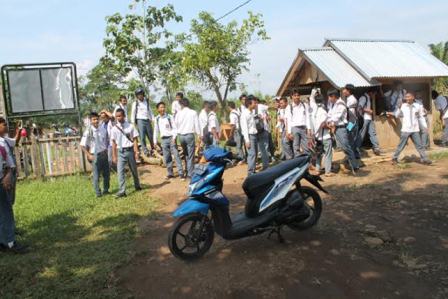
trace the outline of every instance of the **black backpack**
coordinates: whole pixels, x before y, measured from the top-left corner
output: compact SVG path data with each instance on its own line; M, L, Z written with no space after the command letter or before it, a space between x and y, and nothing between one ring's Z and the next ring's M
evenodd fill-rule
M263 119L259 116L258 111L258 106L255 111L255 114L254 119L257 132L257 134L260 134L264 132L265 131Z

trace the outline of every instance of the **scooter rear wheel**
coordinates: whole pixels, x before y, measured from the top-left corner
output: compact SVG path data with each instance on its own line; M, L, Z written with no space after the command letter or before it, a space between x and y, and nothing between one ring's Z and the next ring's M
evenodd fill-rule
M214 239L214 232L212 224L209 218L202 214L196 213L194 214L189 214L182 217L174 224L169 234L168 244L172 254L178 258L188 261L192 261L201 257L210 249Z
M308 209L310 214L308 218L295 222L288 224L288 227L294 230L300 231L308 229L317 224L321 214L322 210L322 201L320 196L313 188L302 186L299 191L300 191L303 197L305 207Z

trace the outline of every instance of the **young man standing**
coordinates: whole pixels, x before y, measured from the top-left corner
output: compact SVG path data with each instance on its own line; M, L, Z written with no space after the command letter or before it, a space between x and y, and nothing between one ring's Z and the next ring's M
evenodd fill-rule
M181 109L180 101L184 98L184 96L182 92L177 92L175 98L175 99L172 104L171 108L171 112L173 116L174 120L175 119L177 114Z
M279 107L277 115L278 118L277 123L277 127L281 137L282 154L286 160L292 159L294 157L293 146L292 141L288 138L287 133L287 129L288 121L286 117L286 112L292 108L288 105L288 101L286 97L281 97L279 101Z
M421 161L424 164L428 165L432 163L432 161L428 159L423 145L422 144L420 134L420 126L424 126L422 127L427 129L426 122L423 117L423 107L415 102L415 94L412 92L406 92L405 97L405 102L397 108L395 112L387 112L388 115L392 114L397 118L401 118L402 125L401 132L400 140L392 159L392 164L397 164L399 156L405 147L409 138L411 138L416 148L420 155Z
M443 127L443 133L441 146L448 147L448 98L439 94L437 91L433 90L432 93L432 98L434 101L435 108L439 111Z
M375 155L381 155L381 152L378 140L377 138L375 124L373 120L373 109L372 100L376 93L375 89L371 88L360 97L358 105L358 109L359 113L358 114L363 116L363 124L357 139L356 146L359 151L362 146L364 139L367 133L369 135L370 141L373 147L373 151Z
M137 168L136 161L138 158L138 141L137 143L138 133L134 126L125 120L125 112L122 108L116 110L116 123L111 132L112 150L113 163L117 165L117 169L119 186L119 190L116 196L118 198L126 196L125 187L125 167L127 163L133 176L135 190L139 191L141 188Z
M199 140L201 133L199 123L198 116L197 112L189 108L189 101L187 98L183 98L180 102L181 106L181 110L177 114L175 120L175 124L179 138L180 144L182 147L183 151L186 161L186 173L187 177L191 178L194 170L194 166L195 144L196 140L195 133Z
M427 113L427 110L424 108L423 97L422 93L419 91L415 92L416 96L415 102L420 105L421 105L423 113L423 117L421 118L425 120L426 126L426 127L423 125L419 125L420 131L420 135L423 147L427 150L428 150L430 146L429 129L429 121Z
M205 147L206 145L207 147L208 139L208 125L210 109L210 102L206 101L203 101L202 109L201 110L199 114L199 123L202 141Z
M112 161L112 146L110 138L111 134L111 131L114 125L114 120L112 119L112 115L106 110L102 110L100 113L100 122L101 120L100 126L104 128L105 129L107 133L108 151L108 156L109 166L113 168Z
M8 161L15 166L11 168L12 181L11 198L11 199L13 206L15 202L15 196L17 177L17 164L16 157L14 151L14 150L16 146L19 142L21 138L21 132L22 128L17 128L16 130L15 137L11 139L6 131L4 135L0 135L0 146L2 146L6 149Z
M158 144L158 137L160 136L161 143L161 147L163 154L164 162L167 168L168 176L165 178L170 179L174 177L173 168L173 156L175 161L178 172L180 178L184 179L183 169L179 154L177 149L176 142L176 131L174 119L172 116L166 113L166 106L164 102L157 103L157 108L159 115L155 119L154 144Z
M347 114L347 108L345 103L340 97L339 91L335 89L328 90L328 105L329 109L328 114L328 122L327 124L330 129L334 131L335 136L346 156L346 158L353 172L359 169L359 166L352 148L349 142L348 132L346 127L348 123Z
M87 159L92 165L92 170L93 174L92 179L95 192L97 197L101 197L103 195L109 194L110 178L110 168L108 158L108 151L109 141L107 128L99 124L99 116L96 112L92 112L89 117L90 119L90 125L84 133L80 143L82 149L86 155ZM100 190L99 184L100 174L103 178L103 191Z
M211 102L210 101L209 108L210 110L207 123L208 131L207 133L210 135L211 139L211 146L217 146L219 145L220 135L220 127L218 118L216 112L217 108L217 104L215 101Z
M266 115L260 114L257 108L257 103L253 96L248 96L246 100L245 107L248 108L244 110L241 116L241 125L242 131L248 152L248 156L247 160L248 166L248 175L254 174L256 169L256 161L258 154L258 150L260 150L262 160L263 170L267 169L269 165L268 140L268 133L266 129Z
M241 126L240 122L241 116L240 112L236 109L236 106L234 102L229 102L228 104L228 108L230 111L229 116L231 128L230 138L233 138L236 144L237 155L236 157L239 162L240 163L244 161L245 157L243 149L243 139L241 131Z
M147 147L146 141L146 137L148 138L151 147L151 151L155 150L154 149L153 138L153 132L152 123L154 116L148 100L145 96L145 92L141 87L135 91L135 95L137 99L132 105L131 123L135 124L137 126L139 133L141 145L144 154L148 156L150 152Z
M303 152L308 152L308 138L311 137L311 125L309 113L309 105L301 101L300 94L298 90L294 90L292 93L292 98L293 102L286 111L287 126L287 130L288 138L293 141L294 153L295 157L299 155Z
M25 253L28 251L26 247L18 243L15 239L15 233L16 229L13 208L13 202L14 174L16 166L7 148L1 145L0 146L0 251L7 251L19 254ZM0 116L0 136L5 136L7 133L7 129L6 120Z
M317 153L316 162L316 169L319 173L322 169L322 157L324 160L325 176L331 176L335 175L331 172L332 168L332 162L333 152L331 135L327 125L328 118L328 114L325 107L324 102L323 96L319 94L315 96L313 100L316 105L314 108L312 122L313 120L314 134L315 138L317 142L321 143L320 148Z
M115 107L112 115L115 119L115 116L117 109L121 109L124 111L125 115L125 119L128 120L128 117L127 98L125 95L121 95L119 98L119 102Z
M360 159L360 154L357 147L358 133L359 132L357 114L358 101L354 95L355 88L353 84L347 84L344 88L342 92L344 97L345 97L349 115L348 119L349 123L351 123L347 129L349 138L349 143L352 149L355 154L356 159Z

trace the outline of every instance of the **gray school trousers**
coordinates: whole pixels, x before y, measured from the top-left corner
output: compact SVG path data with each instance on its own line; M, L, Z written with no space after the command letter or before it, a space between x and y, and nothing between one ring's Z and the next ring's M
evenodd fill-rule
M295 156L299 156L302 152L308 152L308 147L307 132L306 127L302 126L304 127L292 127L291 134L292 132L293 138L293 146L294 154Z
M103 192L108 192L110 184L110 168L108 158L108 150L103 151L94 155L95 158L92 162L92 174L93 172L92 179L93 185L96 195L99 196L102 194L99 185L99 178L101 174L103 178Z
M165 164L167 168L168 175L171 176L173 175L173 157L176 164L178 171L179 176L183 176L183 169L179 154L175 143L173 143L173 137L162 137L161 140L161 145L163 153L163 157Z
M125 179L125 168L126 164L128 165L132 174L134 182L134 187L137 189L141 189L140 185L134 151L132 147L118 150L117 171L118 175L119 189L118 193L125 193L126 184Z
M260 149L263 168L263 170L267 169L269 165L269 136L267 131L263 131L262 133L256 134L250 134L249 137L250 147L248 151L248 174L250 175L255 173L257 156Z
M323 146L323 152L318 154L316 158L316 168L319 172L322 168L322 159L324 159L324 163L325 173L330 173L332 169L332 165L333 151L332 139L331 138L322 140Z
M355 154L349 142L349 139L347 130L345 126L339 126L341 127L337 127L335 133L335 137L339 144L341 148L344 152L346 156L348 161L353 169L355 169L359 168L358 162L357 161L355 157Z
M393 159L398 159L401 152L402 152L406 145L409 138L411 138L414 144L414 145L418 152L422 160L427 160L427 156L421 141L420 132L402 132L401 134L399 143L395 152L393 155Z
M180 144L183 150L184 155L186 162L186 175L191 178L193 174L194 169L194 165L195 143L195 135L192 133L188 133L190 134L179 135L179 138Z

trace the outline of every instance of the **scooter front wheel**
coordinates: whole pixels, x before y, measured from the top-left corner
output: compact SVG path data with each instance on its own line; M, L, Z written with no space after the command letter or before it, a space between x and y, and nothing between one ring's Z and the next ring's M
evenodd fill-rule
M189 214L182 217L174 224L169 234L168 244L171 252L176 257L187 261L191 261L202 257L210 248L214 239L214 232L212 224L209 218L205 215L197 213Z

